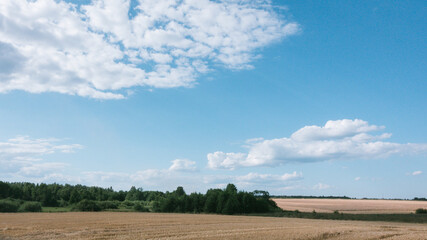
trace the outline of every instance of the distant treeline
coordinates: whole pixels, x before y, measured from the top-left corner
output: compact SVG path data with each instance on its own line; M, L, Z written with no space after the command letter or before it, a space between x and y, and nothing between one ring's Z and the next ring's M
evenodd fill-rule
M141 188L132 187L129 191L115 191L111 188L90 187L81 185L58 184L10 183L0 181L0 212L33 211L41 211L43 207L61 207L79 211L121 210L140 211L194 213L242 214L257 213L265 213L269 212L280 211L275 202L271 200L268 192L264 191L256 191L252 192L238 191L236 187L232 184L228 184L225 189L209 189L206 194L196 193L186 194L183 188L179 186L174 192L145 191Z
M309 199L351 199L350 197L344 196L313 196L295 195L272 195L271 198L291 198L300 199L304 198Z
M419 201L427 201L427 199L425 198L420 198L416 197L412 200Z
M345 196L314 196L294 195L272 195L269 197L273 198L292 199L358 199L356 198L352 198ZM416 197L412 199L411 199L391 198L393 199L387 198L362 198L360 199L373 200L404 200L423 201L427 201L427 199L426 198L422 198Z

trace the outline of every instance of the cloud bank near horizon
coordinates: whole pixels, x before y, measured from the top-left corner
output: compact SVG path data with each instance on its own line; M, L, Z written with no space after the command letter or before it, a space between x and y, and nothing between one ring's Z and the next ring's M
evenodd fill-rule
M208 154L208 169L199 169L196 162L185 158L172 160L168 168L137 169L132 172L111 172L105 171L101 168L94 171L79 168L77 173L69 172L70 163L58 160L59 154L70 154L84 147L79 144L63 144L64 139L50 138L44 138L34 139L27 136L19 136L0 142L0 159L2 180L11 181L52 182L95 185L104 187L113 186L125 189L133 185L146 187L154 189L170 190L179 185L184 186L192 191L200 191L201 188L222 187L231 182L236 184L240 188L250 189L261 188L268 188L280 191L287 191L298 188L308 188L302 183L304 179L302 171L296 171L280 174L265 173L254 167L267 166L276 166L288 163L305 163L331 160L354 159L383 158L395 155L423 154L427 153L427 144L422 143L418 144L411 143L403 144L384 141L392 136L386 133L374 135L372 132L384 130L383 126L372 125L365 121L358 119L352 120L345 119L341 120L329 121L323 126L306 126L293 133L290 137L268 140L262 138L250 139L245 143L249 153L229 153L217 152ZM242 167L253 167L249 172L241 171L216 173L211 170L223 169L232 170ZM309 188L321 191L332 188L330 184L319 183ZM406 175L417 176L423 174L422 170L417 170ZM51 161L44 159L51 154L56 161ZM361 180L357 176L354 181Z
M0 94L15 90L21 90L33 93L54 92L100 99L120 99L126 97L126 89L139 86L154 88L190 87L195 85L199 76L219 66L231 69L247 69L252 67L251 63L259 56L257 50L290 35L295 35L300 29L298 23L286 20L268 0L252 0L246 1L224 0L220 1L198 0L171 1L167 0L139 0L135 6L130 0L94 0L86 5L78 5L63 1L45 0L28 1L24 0L2 0L0 6Z
M207 189L211 187L221 187L231 182L235 183L239 187L253 188L266 185L279 186L290 184L303 178L301 172L286 173L282 175L266 174L251 172L245 175L223 175L219 176L204 172L197 168L196 162L188 159L178 159L172 160L169 168L161 169L154 168L137 170L133 172L110 172L100 169L96 171L88 171L85 169L81 169L76 173L71 173L68 168L77 168L71 163L58 161L60 154L71 154L84 147L79 144L60 144L65 140L54 138L44 138L34 139L27 136L18 136L1 142L0 143L0 163L2 167L0 173L2 177L1 181L22 182L51 183L55 182L60 183L92 185L106 187L113 186L120 189L127 189L131 186L141 186L156 190L170 190L175 188L179 185L183 186L192 191L198 191L202 188L201 183ZM53 155L54 161L45 160L48 155Z
M59 153L64 154L74 153L76 150L84 148L79 144L59 144L64 140L53 138L47 138L33 139L28 136L18 136L0 143L0 164L2 167L0 170L3 178L10 178L15 180L13 181L28 179L34 180L39 182L51 179L61 179L58 173L64 170L69 164L63 162L53 161L48 161L44 160L45 156Z
M288 137L266 140L262 138L252 139L246 140L248 153L239 153L231 152L227 153L220 151L207 154L208 163L208 167L212 169L227 169L231 170L242 167L273 166L290 163L316 162L330 160L354 159L385 158L394 155L403 154L401 155L427 153L427 144L406 143L405 144L383 141L391 137L391 133L385 133L378 135L373 135L369 133L373 132L383 130L385 126L370 125L368 122L358 119L353 120L347 119L327 121L324 126L306 126L298 130Z

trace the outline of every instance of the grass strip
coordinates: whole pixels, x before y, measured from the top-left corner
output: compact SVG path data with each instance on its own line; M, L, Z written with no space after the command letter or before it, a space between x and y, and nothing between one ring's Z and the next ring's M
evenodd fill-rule
M349 214L334 212L336 213L321 213L311 212L289 211L283 211L279 212L258 214L249 214L252 216L280 217L297 218L316 219L339 220L365 221L378 221L395 222L418 223L427 223L427 214L415 214L411 213L407 214Z

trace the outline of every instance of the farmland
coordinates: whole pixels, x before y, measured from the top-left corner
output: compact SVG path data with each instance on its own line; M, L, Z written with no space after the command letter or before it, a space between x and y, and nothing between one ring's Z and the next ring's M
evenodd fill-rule
M368 214L390 214L392 213L397 214L412 213L419 208L427 208L427 201L417 201L395 200L379 200L357 199L273 199L281 209L293 211L298 210L302 212L312 212L313 210L319 213L331 213L337 210L341 213Z
M0 239L131 239L266 239L396 239L424 239L427 234L427 225L420 224L352 221L340 221L262 217L195 214L116 212L68 212L66 213L0 213Z

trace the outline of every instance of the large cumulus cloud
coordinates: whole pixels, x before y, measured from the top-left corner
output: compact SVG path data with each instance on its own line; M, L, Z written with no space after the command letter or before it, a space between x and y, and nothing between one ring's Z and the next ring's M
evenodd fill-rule
M352 159L382 158L397 154L418 154L427 152L427 144L422 144L408 143L404 144L384 141L392 136L388 133L376 135L372 135L371 132L382 130L383 126L370 125L368 122L358 119L353 120L347 119L342 120L329 121L323 126L306 126L296 131L289 137L265 140L261 138L256 141L250 141L249 150L247 153L227 153L219 151L207 154L209 168L216 169L234 169L239 167L262 166L275 166L288 163L297 162L312 162L329 160Z
M259 56L256 50L284 37L297 33L299 28L297 23L288 20L273 7L269 1L252 0L246 1L224 0L220 1L200 0L173 1L169 0L140 0L133 4L128 0L93 0L89 4L81 5L63 1L45 0L28 1L24 0L1 0L0 8L0 63L8 62L7 70L0 68L0 92L8 92L14 90L22 90L34 93L55 92L101 99L118 99L126 97L125 89L137 86L145 86L151 88L189 87L194 85L199 75L219 66L234 69L250 68L253 60Z

